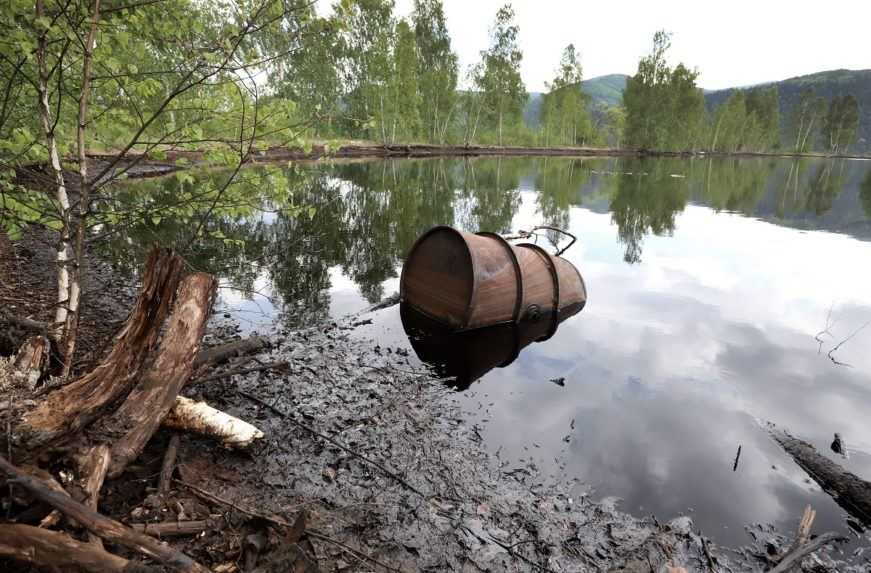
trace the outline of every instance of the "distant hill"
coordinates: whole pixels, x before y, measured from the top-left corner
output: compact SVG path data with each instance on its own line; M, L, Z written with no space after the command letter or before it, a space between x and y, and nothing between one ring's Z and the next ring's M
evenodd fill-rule
M793 107L798 101L802 91L808 88L812 89L816 95L824 97L828 100L836 96L851 94L858 98L860 117L857 143L851 147L851 151L866 152L871 151L871 70L853 70L839 69L800 76L750 87L765 87L775 85L778 89L780 103L781 125L785 133L789 128L788 121ZM705 92L706 105L711 111L722 103L734 92L736 88Z
M581 90L589 96L594 107L605 107L619 104L622 99L622 95L628 76L621 74L610 74L581 81ZM541 92L530 92L526 108L524 110L524 119L528 125L538 126L542 94Z
M788 130L788 121L792 108L797 103L802 89L811 88L817 95L830 99L837 95L853 94L858 100L860 109L860 123L857 143L850 150L856 152L871 152L871 70L852 70L840 69L821 72L753 86L710 91L705 91L706 106L711 111L724 102L735 89L748 89L754 87L777 85L780 98L780 112L784 131ZM619 104L628 76L620 74L613 74L582 81L582 90L591 96L591 100L595 107L600 107ZM532 126L537 126L542 94L534 91L530 96L523 118Z
M627 80L629 76L622 74L610 74L589 79L582 82L581 87L582 91L589 95L593 104L603 104L609 106L621 104L622 96Z

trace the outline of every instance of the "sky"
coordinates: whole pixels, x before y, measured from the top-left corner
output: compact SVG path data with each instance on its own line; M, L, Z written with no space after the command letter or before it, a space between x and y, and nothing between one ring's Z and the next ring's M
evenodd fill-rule
M529 91L542 91L553 75L562 50L570 42L580 51L585 78L614 73L634 74L639 58L649 52L654 31L663 28L673 33L671 63L681 62L700 71L698 84L707 90L750 85L836 68L871 69L871 46L867 43L868 24L871 20L871 0L829 0L825 2L806 0L739 0L712 2L681 0L630 1L610 0L587 2L576 0L513 0L523 53L522 75ZM489 30L496 12L506 0L443 0L454 51L458 52L462 72L479 59L480 51L487 47ZM413 0L396 0L396 14L401 17L410 15ZM318 0L322 13L328 11L332 0Z

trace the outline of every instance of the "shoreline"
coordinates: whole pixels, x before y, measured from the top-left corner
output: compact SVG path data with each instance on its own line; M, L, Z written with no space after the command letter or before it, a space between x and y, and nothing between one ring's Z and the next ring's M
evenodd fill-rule
M470 145L393 144L383 145L363 143L344 144L333 150L325 144L315 144L308 150L296 147L272 147L252 153L245 163L253 164L283 161L307 162L337 159L440 158L519 157L554 157L577 158L600 157L663 158L722 158L829 159L871 160L871 156L851 154L800 153L780 151L760 152L662 151L626 148L504 146ZM181 160L196 164L204 162L205 150L190 151L167 151L164 159L155 159L146 154L127 154L131 161L140 161L140 168L128 174L128 178L159 176L187 167L177 163ZM113 160L117 155L110 153L93 153L88 157L101 161Z

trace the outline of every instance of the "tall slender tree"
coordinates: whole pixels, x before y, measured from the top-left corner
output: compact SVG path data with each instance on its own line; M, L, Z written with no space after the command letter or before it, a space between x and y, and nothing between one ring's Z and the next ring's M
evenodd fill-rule
M403 20L398 23L396 27L393 68L393 72L390 82L390 92L391 102L390 109L391 141L396 141L397 137L412 139L420 133L421 122L420 115L422 101L419 90L419 66L415 34L407 22Z
M822 97L816 96L810 87L801 92L798 102L793 106L790 121L791 129L794 139L793 150L797 152L804 152L814 147L826 112L825 101Z
M392 45L395 25L393 0L340 0L334 7L334 18L339 30L340 67L343 83L343 100L347 110L346 124L351 134L367 136L387 143L390 127L387 112L389 104L389 86L393 71Z
M857 99L851 94L836 96L830 102L828 110L823 122L823 136L831 153L837 153L844 150L856 140L859 121L859 111Z
M698 73L679 63L673 70L667 63L666 54L671 45L669 33L660 30L654 35L652 52L640 60L637 73L628 80L622 99L626 110L626 125L624 137L626 144L640 148L666 150L687 150L696 148L701 142L704 120L704 98L702 92L695 84Z
M431 141L444 143L457 105L458 58L452 49L441 0L415 0L412 15L419 62L419 85L422 127L425 137Z
M481 53L482 64L475 78L476 87L483 93L483 111L490 128L497 130L497 143L502 146L504 129L507 124L514 126L520 123L523 109L528 97L520 72L522 53L518 44L519 27L514 23L515 13L510 3L498 10L493 27L490 32L490 47Z
M581 61L572 43L564 49L555 79L547 86L549 90L543 97L541 110L542 126L544 133L545 145L549 145L552 137L565 144L574 145L588 141L593 132L592 121L587 110L587 96L581 91L582 71Z

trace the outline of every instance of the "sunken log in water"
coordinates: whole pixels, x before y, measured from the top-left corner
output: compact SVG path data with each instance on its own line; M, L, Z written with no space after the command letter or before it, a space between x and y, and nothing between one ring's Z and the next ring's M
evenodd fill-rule
M772 437L821 488L832 496L837 503L849 513L867 526L871 526L871 483L862 479L820 453L811 444L793 436L787 432L769 424L768 430Z
M419 238L410 251L403 269L400 284L401 299L407 305L459 332L506 323L513 323L545 317L549 325L548 336L552 335L561 321L579 312L586 305L587 291L580 273L570 262L530 243L513 245L495 233L473 234L442 226L432 229Z

